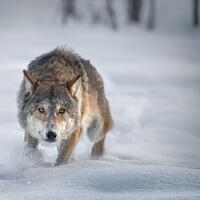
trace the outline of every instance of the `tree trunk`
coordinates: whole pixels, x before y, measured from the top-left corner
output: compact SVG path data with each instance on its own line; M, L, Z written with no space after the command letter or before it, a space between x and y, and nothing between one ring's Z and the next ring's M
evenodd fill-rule
M199 8L198 10L199 4L199 0L193 0L193 24L194 26L198 26L199 22L199 12L198 14Z
M128 6L129 8L128 7L129 11L129 21L132 22L139 22L140 20L140 15L142 3L142 0L129 0Z
M75 8L75 0L62 0L62 9L63 13L62 16L62 20L63 24L66 23L68 18L71 17L76 17Z
M106 7L108 15L111 25L113 29L117 29L117 25L116 16L115 12L113 8L112 0L107 0L106 3Z
M148 29L153 29L155 26L155 22L156 8L156 0L149 0L149 12L147 26Z

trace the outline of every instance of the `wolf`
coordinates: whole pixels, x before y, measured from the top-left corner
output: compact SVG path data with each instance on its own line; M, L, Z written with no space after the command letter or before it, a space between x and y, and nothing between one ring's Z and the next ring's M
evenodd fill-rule
M18 104L18 116L20 124L25 133L24 139L27 147L33 149L37 148L39 142L57 143L58 155L55 165L59 165L68 163L78 142L82 135L86 134L93 143L91 153L92 157L98 157L103 155L105 139L108 132L113 126L113 121L108 101L105 95L104 84L102 78L90 61L83 58L69 50L66 50L62 48L57 48L36 58L28 65L28 69L23 71L24 77L20 87L17 100Z

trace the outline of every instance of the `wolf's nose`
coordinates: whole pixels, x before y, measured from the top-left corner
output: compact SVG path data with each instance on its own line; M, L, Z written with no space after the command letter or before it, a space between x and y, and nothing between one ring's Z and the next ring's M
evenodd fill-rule
M55 140L57 135L56 134L55 132L51 131L49 131L49 133L48 131L46 135L49 141L54 141Z

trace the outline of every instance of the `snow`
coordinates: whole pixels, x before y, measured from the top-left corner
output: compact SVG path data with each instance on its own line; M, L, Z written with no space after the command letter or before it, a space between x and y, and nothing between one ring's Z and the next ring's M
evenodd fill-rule
M22 170L14 177L9 176L6 178L2 177L0 184L1 199L185 199L199 199L199 179L200 177L197 169L188 169L176 167L172 167L149 165L133 165L129 163L104 161L92 161L86 160L70 163L68 166L55 168L37 168Z
M43 1L51 3L47 10L53 15L41 19L41 24L37 21L43 13L38 5L34 3L22 6L18 4L19 16L13 5L9 11L6 0L2 1L0 24L1 24L0 36L0 95L0 200L13 199L95 199L188 199L194 200L200 198L200 137L199 133L200 127L200 92L199 88L200 80L200 50L199 29L176 32L159 30L149 32L143 27L123 27L116 32L102 26L93 27L85 22L81 23L71 20L65 28L54 17L56 12L52 10L53 1ZM39 150L30 155L25 155L23 149L23 132L19 126L17 120L16 94L22 79L22 69L26 68L29 62L36 57L60 45L71 48L85 58L89 58L101 74L105 82L106 91L111 107L115 123L115 127L108 135L106 143L106 154L102 159L94 160L89 157L91 144L83 137L75 152L74 159L67 165L57 167L53 166L56 156L56 147L43 144L39 145ZM28 6L34 9L30 12L22 10ZM52 18L52 25L47 21ZM37 15L31 18L36 10Z

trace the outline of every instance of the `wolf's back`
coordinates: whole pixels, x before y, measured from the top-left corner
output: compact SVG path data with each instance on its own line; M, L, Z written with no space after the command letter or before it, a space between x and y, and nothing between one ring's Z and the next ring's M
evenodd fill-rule
M93 87L97 86L102 83L102 79L98 72L96 70L90 63L90 62L82 58L78 55L72 52L73 51L66 50L62 48L57 48L47 53L42 55L33 60L28 66L28 71L32 74L39 80L57 80L61 82L63 81L67 81L79 74L83 74L83 79L87 77L88 83L88 84L93 86Z

